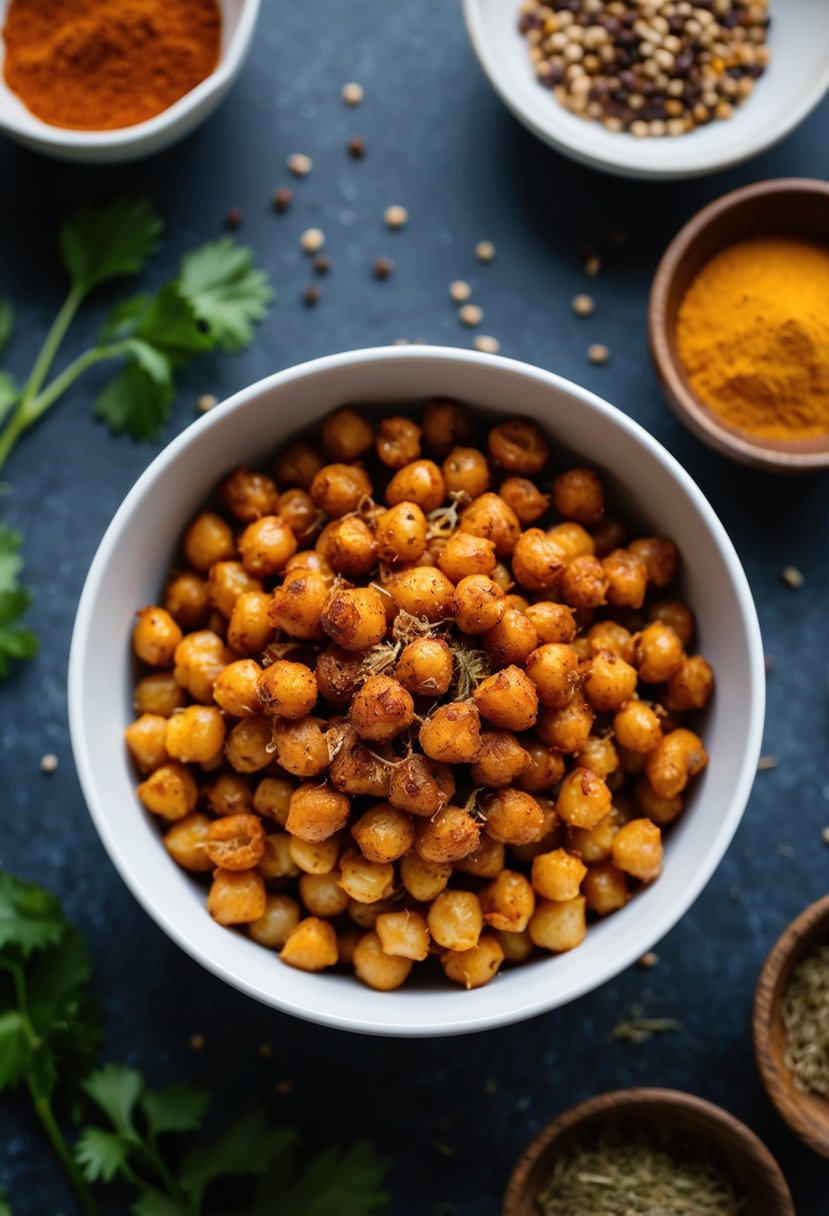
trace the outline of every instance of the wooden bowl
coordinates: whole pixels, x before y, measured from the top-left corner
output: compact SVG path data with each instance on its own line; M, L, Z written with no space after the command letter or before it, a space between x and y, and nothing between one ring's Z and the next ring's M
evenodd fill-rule
M755 995L753 1015L753 1038L756 1061L764 1087L780 1115L795 1133L812 1149L829 1159L829 1101L820 1095L801 1092L794 1084L792 1076L784 1061L786 1037L782 1019L782 1001L794 967L804 955L823 942L829 942L829 894L805 909L785 930L768 956L760 975Z
M528 1147L514 1168L503 1201L502 1216L539 1216L536 1199L548 1179L556 1155L574 1141L606 1125L626 1124L674 1133L685 1143L694 1142L711 1153L747 1199L747 1216L795 1216L794 1204L784 1176L772 1155L751 1130L724 1110L694 1095L666 1089L634 1088L604 1094L593 1098L567 1111L542 1130Z
M793 178L760 182L727 194L697 213L678 233L663 256L654 278L649 303L648 326L651 355L666 398L681 421L707 444L723 454L754 467L777 472L802 472L829 466L829 434L801 441L759 439L727 424L698 397L692 389L680 362L676 340L677 313L688 287L706 262L728 245L758 235L781 234L810 238L829 245L829 182Z

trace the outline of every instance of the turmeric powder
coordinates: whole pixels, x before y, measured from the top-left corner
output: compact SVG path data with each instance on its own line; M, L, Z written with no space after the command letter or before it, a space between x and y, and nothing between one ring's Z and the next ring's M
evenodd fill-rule
M3 32L6 53L4 70L6 82L35 116L52 125L72 129L101 130L128 127L156 116L212 73L218 61L221 37L221 15L216 0L10 0Z
M808 240L785 236L761 236L738 242L711 258L691 284L679 309L677 328L678 353L691 387L704 404L732 426L759 438L778 440L804 440L829 433L829 248Z

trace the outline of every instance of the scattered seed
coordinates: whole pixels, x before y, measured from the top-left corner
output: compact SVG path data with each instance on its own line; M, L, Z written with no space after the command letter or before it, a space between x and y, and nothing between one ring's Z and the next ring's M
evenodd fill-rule
M825 845L829 846L829 825L822 830L822 838Z
M757 766L757 771L762 771L775 768L778 764L778 757L774 755L764 755L759 758Z
M197 398L196 406L198 413L207 413L218 405L218 398L212 394L203 394Z
M497 354L500 350L500 342L495 337L486 335L476 335L473 341L473 345L474 349L482 353Z
M782 581L790 588L794 590L798 590L802 588L805 582L805 578L801 571L795 567L790 565L785 567L781 572L780 576Z
M405 207L396 204L388 207L384 213L384 221L390 229L400 229L408 223L409 215Z
M241 207L237 206L233 206L228 211L225 218L225 227L230 230L236 230L241 224L244 217L244 213Z
M271 1043L267 1041L263 1041L258 1048L258 1053L261 1059L270 1059L273 1055L273 1047Z
M380 256L375 261L373 267L373 273L375 278L382 281L388 278L391 274L393 270L393 263L391 259L385 256Z
M313 260L313 269L316 274L321 276L326 275L330 272L331 266L331 261L325 254L320 254Z
M464 325L470 327L474 327L478 325L482 322L484 315L483 310L480 306L470 303L466 303L459 308L459 318Z
M450 297L455 303L462 304L470 299L472 292L471 286L466 282L462 280L457 280L450 283L449 290Z
M587 294L577 294L571 301L572 312L577 316L583 318L589 317L594 311L595 305L593 298Z
M651 969L659 964L660 960L659 955L653 951L648 951L639 959L637 965L642 969Z
M288 1096L293 1092L294 1086L293 1081L288 1078L283 1078L276 1083L274 1087L275 1093L279 1096Z
M320 289L313 283L307 286L303 293L303 302L306 307L315 307L318 303L320 299Z
M306 176L311 172L313 165L311 158L304 154L300 153L292 153L287 159L287 167L292 174L297 177L302 177Z
M353 136L348 140L347 149L352 158L357 159L362 159L366 151L366 145L364 139L359 136Z
M596 255L592 255L586 259L584 266L585 271L589 277L596 277L599 273L601 269L601 259Z
M204 1050L206 1046L206 1037L201 1033L193 1033L189 1040L189 1048L193 1053L198 1053Z
M496 249L494 243L488 240L482 240L477 243L475 247L475 256L481 262L486 264L492 262L496 255Z
M588 348L587 355L591 363L599 365L607 363L610 355L608 347L602 344L593 344Z
M48 775L54 772L58 766L58 760L57 756L51 753L43 755L40 761L40 766L41 772Z
M274 192L273 199L273 207L279 213L283 213L290 207L293 197L292 190L287 187L280 187Z
M303 232L300 238L300 244L302 249L305 253L312 254L317 252L322 248L325 243L325 236L321 229L315 228L309 228Z
M359 83L351 82L344 85L341 94L343 101L350 106L357 106L364 100L364 88Z

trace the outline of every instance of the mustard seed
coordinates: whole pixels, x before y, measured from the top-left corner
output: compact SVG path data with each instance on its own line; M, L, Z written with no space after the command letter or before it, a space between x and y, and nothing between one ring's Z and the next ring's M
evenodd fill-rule
M602 344L592 344L588 349L587 354L590 362L599 365L604 364L608 361L610 353L608 347Z
M449 292L451 299L456 303L460 304L464 303L470 299L472 292L470 285L466 282L461 280L457 280L450 283Z
M349 82L343 86L341 94L343 101L348 105L353 107L358 105L364 100L364 89L359 83L353 82Z
M484 315L482 308L472 303L468 303L461 306L459 310L459 318L464 325L468 327L474 327L478 325L482 322Z
M300 244L303 251L308 254L312 254L318 252L323 246L325 242L325 237L323 232L317 228L311 228L304 231L300 238Z
M496 255L495 245L490 240L482 240L477 243L475 247L475 255L478 261L486 264L492 262Z
M408 212L405 207L397 204L388 207L384 213L384 221L389 228L394 230L402 228L408 222L409 216Z
M575 315L582 318L589 317L594 312L595 306L594 300L590 295L584 294L579 294L572 298L571 304L572 310Z
M496 354L500 351L500 342L494 337L486 335L476 335L473 341L473 348L481 353Z
M300 153L293 153L287 159L287 167L292 174L297 177L305 177L311 172L313 165L311 158L304 154Z

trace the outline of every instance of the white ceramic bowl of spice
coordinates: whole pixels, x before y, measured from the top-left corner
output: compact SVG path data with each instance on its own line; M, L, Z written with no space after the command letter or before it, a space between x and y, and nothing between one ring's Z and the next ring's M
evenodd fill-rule
M10 86L6 69L9 50L5 37L0 37L0 132L37 151L64 160L89 163L115 163L137 159L162 150L190 133L211 114L239 75L254 32L261 0L204 0L200 6L182 7L177 29L174 23L175 10L184 0L172 0L165 6L147 0L147 12L137 21L134 39L122 25L107 50L106 24L118 6L110 0L94 16L82 15L75 21L70 0L63 0L51 11L40 4L33 6L46 26L41 30L39 23L24 27L24 56L29 65L40 56L41 62L37 69L26 68L28 82L35 89L47 88L53 98L59 97L57 78L63 72L68 94L96 86L109 70L111 84L122 70L141 73L152 63L157 72L177 74L181 53L178 41L182 34L193 41L192 50L205 49L210 60L203 75L197 68L193 86L151 117L109 129L79 129L76 121L63 126L58 106L47 111L56 115L50 122L37 115ZM8 19L15 0L0 0L0 29L9 28ZM199 41L213 39L215 46L199 48ZM142 90L132 86L125 92L135 98ZM209 10L215 3L218 18L211 21ZM163 64L163 39L170 59ZM117 39L128 39L122 47ZM148 82L150 94L156 86Z
M84 793L99 834L117 869L145 909L182 948L221 978L272 1007L334 1027L376 1034L422 1036L463 1033L516 1022L563 1004L609 980L648 951L688 909L718 865L741 818L755 777L763 724L765 676L761 638L749 587L731 542L707 501L679 463L635 422L589 392L546 371L508 359L448 348L409 345L335 354L283 371L247 388L191 426L158 456L127 496L106 533L89 572L76 619L69 670L69 710L74 753ZM683 556L683 573L678 593L696 612L700 645L716 671L717 688L703 728L710 758L685 812L669 833L662 877L635 897L622 912L594 925L580 948L503 972L474 992L429 980L390 993L377 992L345 973L314 974L289 967L250 938L218 926L205 912L203 888L169 860L158 830L135 798L136 776L124 745L123 730L131 720L135 672L130 648L135 606L155 602L181 530L220 478L239 464L261 465L263 457L303 430L318 434L321 418L345 402L385 411L448 396L502 417L520 401L523 413L539 422L559 449L605 471L617 507L657 534L669 532Z
M829 6L822 0L769 0L767 7L771 20L767 35L756 26L736 35L752 48L762 36L768 51L768 66L749 64L756 51L739 51L730 22L741 25L743 14L755 9L759 21L762 7L749 0L721 0L726 27L716 35L724 40L713 47L718 82L710 88L693 89L689 97L682 19L657 15L652 33L637 24L629 51L634 63L595 69L612 77L621 105L606 97L600 102L616 131L605 126L600 118L587 118L559 103L552 88L541 85L530 57L532 33L519 31L519 18L536 21L541 0L463 0L466 23L473 47L493 87L514 115L539 138L566 155L593 168L628 177L651 179L678 179L716 172L755 156L788 135L813 110L829 88ZM579 71L589 55L601 53L602 46L591 47L593 35L573 37L573 24L553 34L564 45L550 50L558 79L559 67ZM593 28L611 6L601 0L584 0L568 5L552 0L546 7L556 22L572 20L571 8L577 10ZM633 90L634 104L647 106L653 99L641 96L640 71L666 84L658 96L672 105L631 114L626 106ZM704 102L711 113L732 113L728 118L705 119L683 134L669 134L682 123L675 115L677 100L683 103L678 112L688 114ZM693 39L699 23L712 20L720 5L707 2L691 13ZM688 8L687 4L651 5L654 13ZM623 8L630 11L644 7L624 1ZM587 93L585 106L600 100ZM750 71L738 68L742 54ZM636 80L624 75L633 69Z

